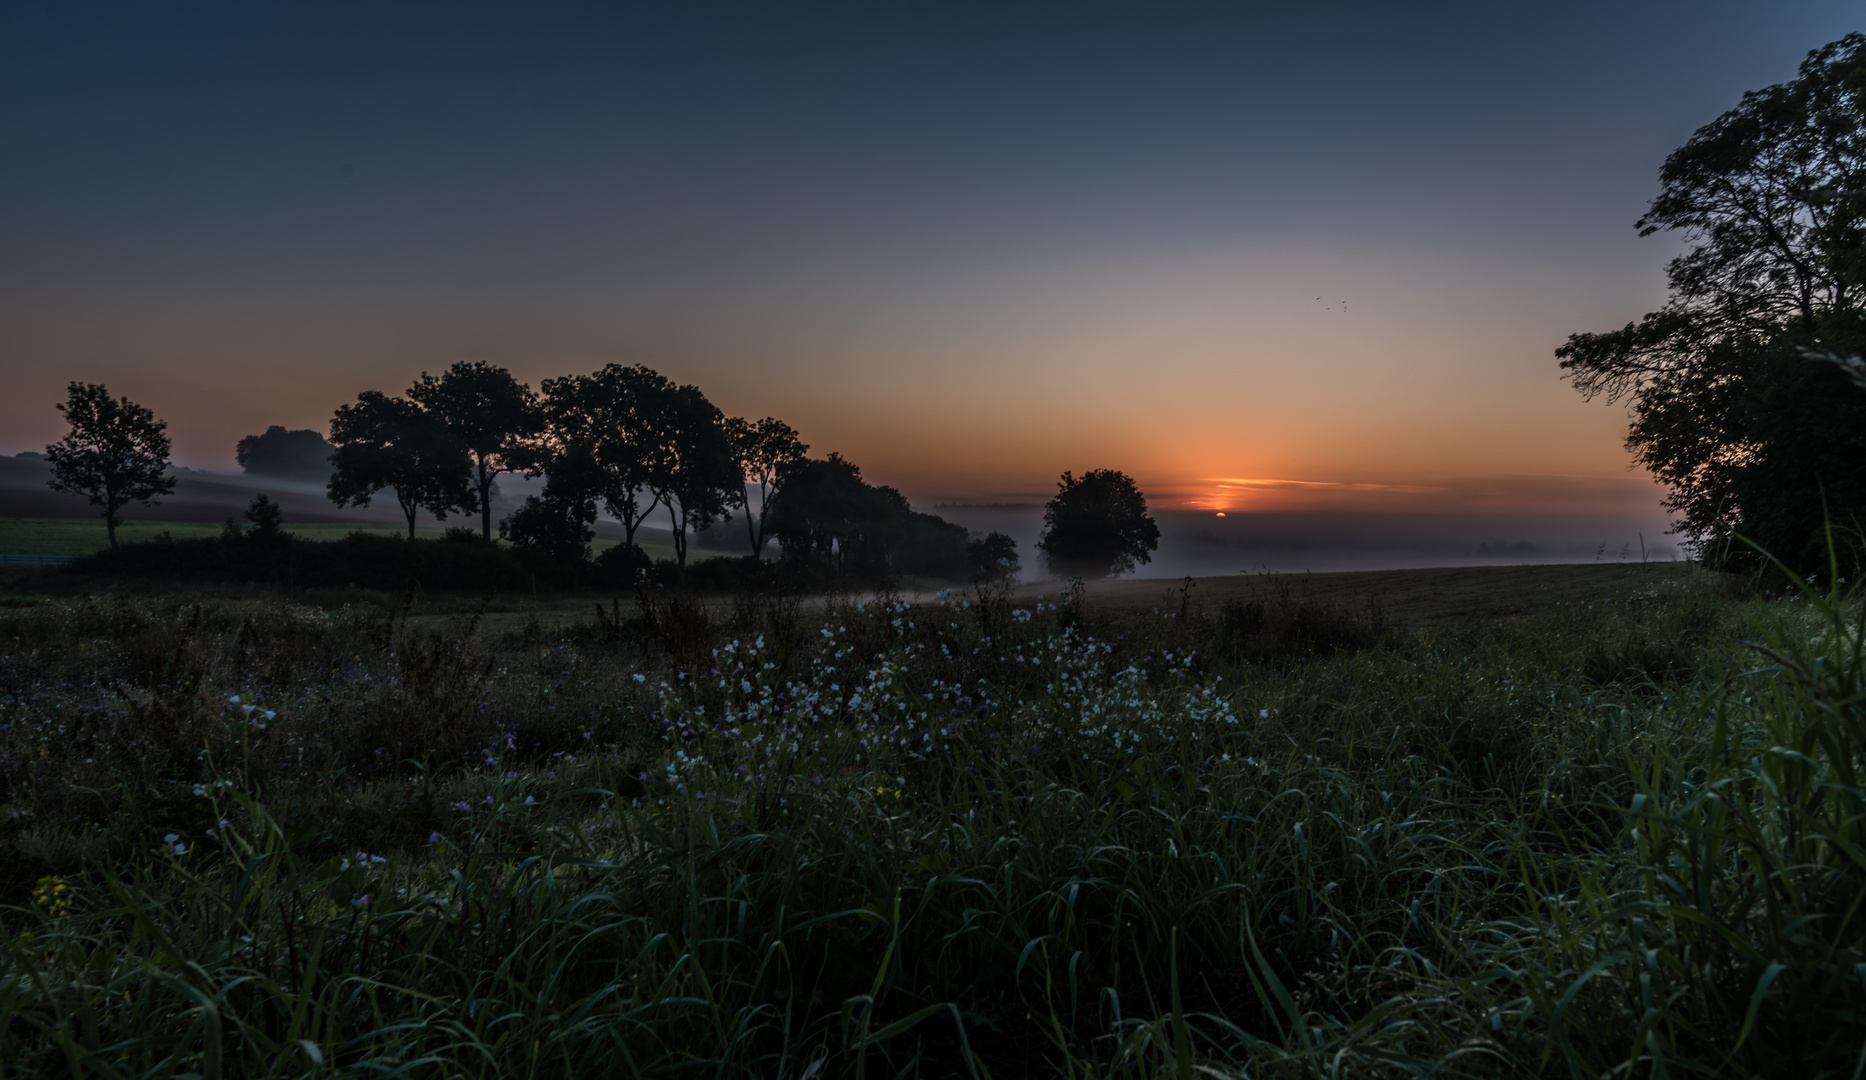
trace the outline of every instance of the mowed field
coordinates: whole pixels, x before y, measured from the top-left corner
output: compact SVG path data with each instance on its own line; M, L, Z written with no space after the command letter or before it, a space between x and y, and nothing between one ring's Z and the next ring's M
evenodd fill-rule
M1691 563L1602 563L1407 569L1299 574L1254 574L1172 580L1143 578L1092 582L1085 585L1089 607L1121 612L1178 611L1215 615L1230 598L1242 602L1284 600L1367 612L1375 607L1393 624L1412 627L1464 625L1532 614L1555 606L1616 601L1705 581L1718 576ZM1021 584L1018 597L1054 599L1061 586L1053 582Z
M100 518L0 518L0 554L82 556L107 549L108 535ZM225 526L224 521L141 521L132 519L119 526L118 543L155 540L165 534L177 540L204 538L220 535ZM334 541L354 532L396 536L407 535L405 526L379 523L287 522L283 530L308 541ZM673 545L649 540L637 542L653 559L673 559ZM416 537L436 540L445 534L445 525L417 525ZM592 542L592 552L599 553L621 541L613 537L599 536ZM690 549L690 561L713 557L718 553Z

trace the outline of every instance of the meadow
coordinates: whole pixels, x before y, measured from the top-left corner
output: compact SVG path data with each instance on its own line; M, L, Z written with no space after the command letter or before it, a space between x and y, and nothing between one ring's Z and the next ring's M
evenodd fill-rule
M108 536L100 519L93 517L70 517L48 518L0 517L0 554L74 556L94 555L109 549ZM165 534L176 540L209 539L222 535L225 521L142 521L131 519L119 526L119 543L150 542ZM335 541L354 533L393 537L407 536L407 529L402 525L377 523L287 522L281 531L307 541ZM675 553L671 543L645 539L637 544L655 560L672 559ZM441 539L447 534L448 525L418 525L415 531L418 539ZM620 542L612 537L598 537L590 545L594 555ZM696 549L690 556L696 560L712 557L714 553Z
M0 775L7 907L0 912L0 1075L217 1076L1488 1076L1857 1075L1866 1065L1866 782L1861 603L1833 587L1760 587L1687 567L1557 567L1549 578L1419 578L1381 601L1361 584L1283 579L1027 592L979 587L925 598L641 595L575 616L486 619L497 599L400 597L321 607L287 598L107 594L20 602L0 610Z

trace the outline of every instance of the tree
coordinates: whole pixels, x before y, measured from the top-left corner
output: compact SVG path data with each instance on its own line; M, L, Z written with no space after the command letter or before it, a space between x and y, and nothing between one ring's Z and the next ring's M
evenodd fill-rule
M123 397L112 399L103 385L71 382L66 403L56 405L71 426L67 436L45 448L54 472L47 484L56 491L86 495L91 505L101 506L112 551L117 549L116 531L121 521L118 513L132 502L153 506L156 496L173 494L175 482L167 473L171 443L165 433L166 423L155 418L152 411Z
M538 400L527 385L517 381L506 369L481 362L454 362L438 379L424 371L407 396L442 421L473 458L475 494L482 519L482 537L490 541L492 535L491 500L497 475L518 470L525 441L539 430Z
M636 532L661 501L657 480L668 472L668 435L677 387L660 374L642 365L626 366L612 363L590 376L570 376L542 383L551 436L556 441L583 440L591 447L594 459L608 477L603 496L605 509L623 525L626 543L634 544Z
M982 538L970 540L967 546L968 565L976 582L998 582L1015 580L1021 568L1015 539L1006 534L993 531Z
M453 511L472 513L477 507L468 452L440 418L405 398L391 398L378 391L365 391L354 405L340 406L332 420L330 437L337 448L332 460L336 470L328 482L328 496L338 505L367 506L375 492L391 487L407 520L410 540L414 537L418 510L426 509L441 521Z
M270 425L263 434L245 436L236 443L236 459L244 472L251 475L321 483L327 483L333 469L329 459L336 449L321 433L310 429L288 430L281 425Z
M828 562L840 577L886 575L888 554L897 543L908 508L905 498L892 488L871 486L864 481L858 466L833 452L825 460L801 459L788 465L772 503L769 526L783 547L785 558L819 558Z
M245 513L250 529L247 535L261 542L273 542L282 536L283 514L282 508L265 494L261 492L253 499Z
M1150 553L1157 549L1160 530L1149 514L1144 496L1127 474L1107 469L1090 471L1078 480L1069 472L1062 473L1057 494L1044 505L1045 530L1037 546L1044 554L1052 574L1086 577L1110 577L1133 571L1137 564L1150 563Z
M767 541L770 506L779 489L786 469L805 458L808 448L789 425L770 416L754 422L734 417L725 422L733 453L745 478L745 487L735 505L744 508L752 556L761 557ZM755 513L749 502L752 487L757 488L758 504Z
M684 568L689 530L702 530L724 515L735 497L744 498L745 478L732 451L723 415L696 386L687 385L666 394L659 419L661 424L656 467L651 472L648 479L655 496L668 508L678 566Z
M608 489L609 477L596 461L587 442L572 440L560 445L542 470L547 479L542 495L528 496L520 506L500 523L500 537L520 547L534 547L565 561L580 562L587 558L589 542L594 538L593 524L597 518L597 504Z
M1736 568L1759 558L1732 536L1740 533L1796 568L1811 569L1825 561L1824 524L1829 517L1854 522L1866 511L1866 399L1841 366L1809 358L1807 352L1855 354L1866 341L1866 35L1853 34L1810 54L1793 81L1746 94L1738 105L1698 131L1661 167L1661 191L1637 225L1642 235L1676 230L1690 246L1666 268L1671 295L1665 307L1615 332L1574 334L1556 353L1567 376L1584 396L1628 401L1633 415L1626 442L1636 461L1672 488L1664 503L1676 516L1675 527L1709 564Z

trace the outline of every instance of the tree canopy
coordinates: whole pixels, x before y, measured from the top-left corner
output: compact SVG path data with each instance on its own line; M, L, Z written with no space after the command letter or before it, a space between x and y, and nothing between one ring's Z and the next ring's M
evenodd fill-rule
M1852 34L1809 55L1793 81L1749 93L1667 158L1660 172L1661 190L1637 225L1642 235L1677 231L1689 245L1667 268L1670 296L1666 306L1617 331L1574 334L1556 355L1582 395L1630 402L1632 417L1627 443L1637 462L1672 487L1665 505L1677 515L1676 527L1712 565L1738 566L1758 558L1732 536L1739 533L1796 567L1810 568L1825 561L1824 522L1856 524L1866 511L1866 394L1839 365L1809 358L1809 351L1851 355L1866 347L1866 130L1866 35Z
M744 476L744 489L734 504L744 509L752 556L761 557L768 539L769 512L772 501L781 487L787 469L806 458L808 448L789 425L773 417L766 417L755 422L736 417L726 420L726 429L733 453ZM758 503L755 512L751 505L751 491L757 489Z
M1044 505L1045 530L1038 544L1053 574L1086 577L1110 577L1133 571L1137 565L1151 562L1151 552L1157 549L1160 530L1149 514L1145 498L1132 479L1120 471L1103 469L1090 471L1079 479L1065 471L1060 479L1057 494Z
M518 546L536 548L563 561L580 562L586 558L598 515L598 504L610 488L610 478L596 461L588 442L574 439L553 445L549 459L541 464L547 482L541 495L531 495L500 523L500 537Z
M124 397L112 399L104 385L73 382L68 385L68 401L56 406L71 426L65 437L45 448L54 472L47 484L56 491L86 495L91 505L102 506L109 542L114 551L120 511L133 502L152 504L157 496L173 493L175 480L167 474L171 444L163 421L157 420L151 410Z
M245 436L236 443L236 458L243 471L250 475L326 484L333 470L330 459L336 448L320 433L310 429L288 430L281 425L270 425L263 434Z
M1003 533L994 531L981 538L971 539L967 545L967 561L975 582L1006 582L1015 580L1021 568L1015 538Z
M480 513L483 539L492 539L491 498L497 475L519 469L525 441L540 428L536 395L524 384L517 381L506 369L481 362L456 361L438 378L424 371L407 396L441 421L472 457L474 471L473 484Z
M656 497L668 508L678 566L685 567L689 532L704 529L726 513L728 507L744 496L744 476L732 451L723 414L693 385L680 386L664 396L657 458L659 466L650 472L649 482Z
M909 507L904 497L893 488L868 485L856 464L833 452L825 459L800 459L786 467L770 510L769 529L782 545L786 559L813 558L825 560L840 576L881 577L887 575L887 557L896 545Z
M355 403L338 408L331 425L332 439L337 448L332 460L336 470L328 482L328 496L339 505L367 506L374 494L386 487L393 490L407 521L410 539L414 537L418 510L425 509L442 521L451 511L473 512L477 507L467 449L452 433L443 419L405 398L389 397L378 391L364 391Z

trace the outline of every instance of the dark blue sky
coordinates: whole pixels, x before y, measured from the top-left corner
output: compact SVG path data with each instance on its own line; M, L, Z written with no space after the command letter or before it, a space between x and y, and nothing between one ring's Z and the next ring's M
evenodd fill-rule
M1616 411L1584 405L1557 379L1551 352L1567 332L1612 327L1661 302L1668 241L1633 235L1663 156L1749 89L1790 77L1803 54L1863 24L1857 4L1441 4L1014 6L167 4L14 4L0 15L0 356L17 391L0 404L7 453L56 436L55 401L67 379L103 380L169 416L183 460L228 463L234 438L272 422L321 427L335 406L368 386L391 390L460 356L502 361L530 380L617 360L644 361L701 386L730 412L787 416L819 450L842 449L909 490L965 494L1029 490L1101 453L1186 500L1210 499L1214 477L1441 489L1484 475L1608 477L1624 469Z

